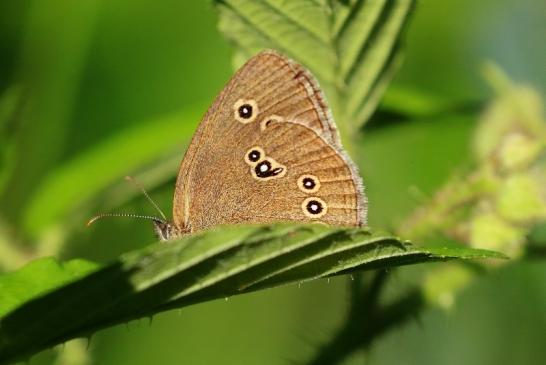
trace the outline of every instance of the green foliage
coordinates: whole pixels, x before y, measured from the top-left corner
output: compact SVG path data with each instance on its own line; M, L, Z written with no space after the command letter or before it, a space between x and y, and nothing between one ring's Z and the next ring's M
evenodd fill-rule
M217 0L220 30L237 45L237 61L243 60L265 48L276 49L292 57L308 67L319 80L332 108L343 140L348 144L359 127L367 121L379 102L387 86L400 64L399 40L401 32L407 21L414 2L409 0L353 1L306 0L296 1L270 0L251 1L245 0Z
M25 96L24 109L20 111L13 139L16 141L12 158L13 167L3 195L3 204L11 209L7 214L18 217L24 211L29 193L35 189L37 183L60 158L70 119L70 115L78 79L83 69L86 51L93 26L98 2L92 0L85 0L77 5L73 4L56 2L56 8L45 2L37 2L28 10L27 31L20 47L20 71L22 75L19 81L24 86ZM55 47L47 47L47 53L41 45L55 37L56 43ZM39 153L28 153L35 146L41 146ZM62 13L63 22L58 22L58 12ZM43 31L45 24L49 25L47 33Z
M21 97L22 91L20 87L10 87L0 96L0 192L1 194L8 179L14 168L13 163L13 152L15 144L13 140L13 123L21 103Z
M98 329L144 316L151 316L163 310L230 296L289 283L333 276L363 270L386 268L422 262L457 259L503 258L501 254L488 251L458 247L415 247L392 236L371 233L366 230L335 230L320 226L281 226L274 229L267 227L244 227L219 229L166 244L157 244L122 256L114 263L99 269L91 263L79 260L61 264L52 259L39 260L18 271L0 278L2 313L0 324L0 364L22 359L33 353L79 336L89 336Z
M74 213L80 224L86 218L77 214L82 205L86 204L104 189L136 169L156 161L162 157L170 162L168 157L176 147L174 166L170 165L168 170L156 168L156 179L163 180L167 179L178 166L181 155L179 146L184 144L181 136L190 136L195 125L183 121L197 120L200 112L196 110L192 110L160 118L156 118L136 125L106 139L89 150L82 153L60 166L44 180L31 199L24 217L24 230L35 237L47 228L55 225L73 223ZM102 171L98 175L95 171Z
M530 237L535 227L546 219L546 168L544 156L546 156L546 120L542 112L542 101L535 91L529 87L515 84L497 67L490 65L486 69L486 75L498 95L487 107L480 120L474 136L474 149L477 162L473 170L449 182L439 190L434 198L422 206L401 225L400 233L413 239L424 239L439 234L448 235L468 243L471 247L481 247L503 252L513 258L519 258L534 251ZM434 304L449 308L453 306L455 295L469 285L476 273L457 265L448 265L429 273L424 288L425 296Z
M16 271L0 275L0 318L4 316L15 308L52 290L60 287L78 279L88 274L98 267L96 264L82 259L76 259L61 263L53 258L43 258L31 262L22 268Z
M475 247L483 247L504 252L516 258L524 254L528 234L534 225L546 219L546 159L546 119L543 113L543 103L536 91L529 87L513 83L496 67L490 65L486 70L486 74L498 95L487 107L480 120L473 138L476 160L474 169L448 183L437 192L435 198L423 205L401 226L400 233L413 239L418 239L440 233L451 235ZM438 220L438 215L444 219Z

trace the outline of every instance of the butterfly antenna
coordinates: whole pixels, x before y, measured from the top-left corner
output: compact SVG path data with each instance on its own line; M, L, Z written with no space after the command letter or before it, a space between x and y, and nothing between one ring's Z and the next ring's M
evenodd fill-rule
M142 185L132 177L130 176L126 176L125 179L126 180L131 183L140 190L143 194L148 200L155 208L160 214L164 221L168 221L164 213L148 194Z
M152 216L148 216L132 214L124 213L104 213L95 216L88 221L86 225L89 226L98 220L107 217L121 217L136 218L149 220L161 222L165 222L164 221L156 217Z

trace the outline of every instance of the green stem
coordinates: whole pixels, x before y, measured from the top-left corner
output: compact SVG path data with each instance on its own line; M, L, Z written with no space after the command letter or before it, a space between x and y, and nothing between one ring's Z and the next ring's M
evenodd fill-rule
M434 198L422 206L405 220L400 226L398 230L398 234L412 240L421 240L432 233L441 231L445 232L449 230L457 220L458 216L461 212L461 207L469 206L470 203L491 193L497 189L497 182L491 172L486 169L482 169L477 171L465 179L456 179L449 183L436 193Z
M361 278L351 283L352 291L352 301L348 316L345 322L332 339L320 349L308 363L308 365L338 364L343 362L346 358L356 351L362 349L367 350L376 339L389 330L414 317L424 308L424 303L420 289L414 289L394 302L384 307L378 307L378 300L386 282L387 271L377 271L374 276L369 286L363 288L360 284Z

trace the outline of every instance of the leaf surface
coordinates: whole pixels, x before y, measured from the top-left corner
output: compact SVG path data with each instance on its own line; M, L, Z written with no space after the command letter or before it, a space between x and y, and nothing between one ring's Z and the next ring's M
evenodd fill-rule
M223 227L168 243L160 243L123 255L112 264L99 268L94 264L83 261L72 261L62 264L51 259L39 260L16 272L0 277L0 300L3 317L0 318L0 364L22 359L34 353L76 337L89 336L98 329L157 313L169 309L291 283L344 274L359 270L377 269L437 260L499 258L504 256L495 252L459 247L416 247L388 234L372 233L363 229L335 229L319 226L280 225L276 226L251 226Z
M361 125L365 123L376 108L388 84L401 63L400 38L414 4L414 0L381 0L367 1L359 0L343 1L309 0L288 1L282 0L216 0L219 17L219 28L237 47L237 64L265 48L276 49L303 64L318 78L333 110L342 138L345 142Z

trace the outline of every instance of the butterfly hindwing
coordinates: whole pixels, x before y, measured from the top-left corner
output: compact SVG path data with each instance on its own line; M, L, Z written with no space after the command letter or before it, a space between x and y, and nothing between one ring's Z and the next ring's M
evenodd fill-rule
M244 148L236 148L223 152L223 158L214 159L209 155L198 158L200 166L196 166L191 187L190 226L194 229L201 229L220 224L251 223L269 223L287 221L322 222L333 225L358 226L363 225L365 218L365 203L362 198L362 188L358 178L345 157L312 130L298 123L273 121L256 138L247 140ZM222 161L229 161L226 165Z

